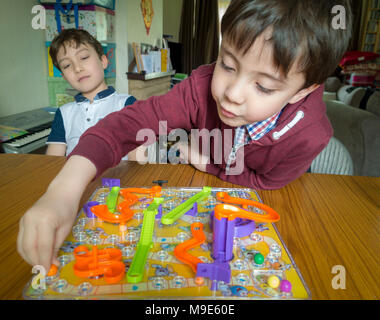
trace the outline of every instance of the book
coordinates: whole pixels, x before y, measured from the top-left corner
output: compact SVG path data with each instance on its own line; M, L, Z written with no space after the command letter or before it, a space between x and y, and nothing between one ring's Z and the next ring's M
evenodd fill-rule
M144 69L144 67L143 62L141 56L141 49L139 45L137 43L133 42L132 44L134 55L136 62L137 70L140 74Z

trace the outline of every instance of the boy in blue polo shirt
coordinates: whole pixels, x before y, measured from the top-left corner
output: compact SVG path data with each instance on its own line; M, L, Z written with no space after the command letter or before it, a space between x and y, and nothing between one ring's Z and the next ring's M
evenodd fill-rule
M62 106L57 110L52 126L52 130L47 142L48 146L46 154L51 155L64 156L69 154L77 144L81 135L89 128L93 126L100 120L114 111L118 111L126 106L132 105L136 100L133 96L126 94L118 94L113 87L106 85L104 78L104 71L107 67L108 63L107 57L104 54L101 44L90 34L86 30L70 29L62 31L52 42L50 50L50 55L54 64L62 73L63 77L72 87L80 92L75 97L75 102L69 103Z

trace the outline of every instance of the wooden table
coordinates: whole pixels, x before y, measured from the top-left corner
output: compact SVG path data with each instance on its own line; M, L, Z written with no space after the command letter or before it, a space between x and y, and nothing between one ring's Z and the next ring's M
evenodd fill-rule
M257 191L264 202L275 209L281 214L281 220L276 224L280 233L302 274L311 292L313 299L380 299L380 178L306 174L280 190L270 191ZM1 179L0 194L0 235L1 239L0 252L0 299L22 299L22 288L32 276L31 267L24 262L17 253L16 244L19 220L24 213L43 193L50 182L65 162L65 158L39 155L20 155L0 154L0 175ZM153 186L152 181L157 179L168 180L168 186L187 186L198 187L202 186L239 187L198 171L187 165L147 165L143 166L133 162L127 162L107 171L103 177L120 178L122 186ZM332 283L334 276L343 275L341 268L336 274L332 272L335 266L343 266L345 271L345 289L334 289ZM82 206L97 186L101 185L100 178L89 185L82 199Z

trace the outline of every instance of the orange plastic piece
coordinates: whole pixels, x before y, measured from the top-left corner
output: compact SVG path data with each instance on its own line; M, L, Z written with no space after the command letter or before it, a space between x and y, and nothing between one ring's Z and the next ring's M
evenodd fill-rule
M73 267L75 275L82 278L96 277L102 275L104 275L106 283L116 283L123 279L125 272L125 264L121 261L122 257L122 253L121 250L114 248L102 249L98 250L97 246L93 246L93 250L89 251L87 247L82 245L75 248L74 251L76 262Z
M204 278L202 277L196 277L194 281L196 285L197 284L199 286L203 285L204 283Z
M117 205L117 210L121 214L116 214L109 211L107 205L98 205L91 207L91 210L96 216L105 221L113 223L124 223L132 218L135 212L129 208L138 201L138 197L136 195L129 193L125 193L127 194L123 194L124 201Z
M179 260L184 263L189 265L196 274L197 268L197 263L204 263L200 259L188 253L187 251L203 243L206 239L205 235L203 231L203 224L199 222L194 222L191 226L191 231L193 236L194 237L176 246L174 250L174 256Z
M250 201L249 205L254 206L267 212L265 215L245 210L239 207L229 204L219 204L215 206L214 212L215 212L214 216L219 220L222 218L226 218L229 220L233 220L237 218L241 218L245 219L252 220L259 222L266 222L270 223L278 221L280 218L279 214L273 209L270 207L261 203L250 200L242 199L240 200Z
M241 198L235 197L230 196L228 193L224 192L217 192L216 195L217 200L226 203L243 205L241 206L246 210L249 205L252 206L256 206L257 202L258 204L259 202L252 200L245 199Z
M49 276L53 276L56 275L58 271L58 267L54 264L52 264L50 269L47 275L47 276L51 277Z
M146 194L150 194L156 197L159 197L161 193L161 186L154 186L149 189L147 188L127 188L120 190L121 191L119 193L124 197L128 196L126 195L131 193Z

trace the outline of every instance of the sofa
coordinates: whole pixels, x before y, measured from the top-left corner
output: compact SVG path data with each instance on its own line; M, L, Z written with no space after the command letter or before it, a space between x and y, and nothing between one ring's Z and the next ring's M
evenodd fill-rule
M335 81L331 80L325 83L325 88L324 99L327 109L327 114L334 130L334 137L338 139L347 149L352 157L354 168L354 175L380 177L380 92L378 91L371 95L366 103L365 110L360 105L361 100L365 96L361 93L352 94L357 88L349 90ZM346 96L351 94L351 97Z

